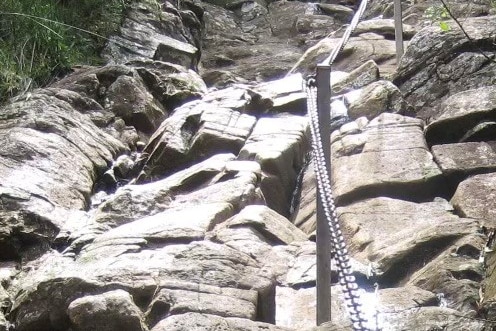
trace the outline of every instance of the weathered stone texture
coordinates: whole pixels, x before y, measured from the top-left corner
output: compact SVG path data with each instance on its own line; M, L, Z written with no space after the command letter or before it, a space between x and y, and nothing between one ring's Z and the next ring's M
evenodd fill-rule
M492 228L496 225L496 210L494 205L496 197L495 185L496 177L496 173L491 173L487 174L483 174L470 177L459 184L451 202L461 215L477 219L483 224Z
M338 42L355 9L353 4L219 0L175 2L133 1L125 12L120 31L111 37L103 53L110 63L101 67L80 67L48 88L31 91L0 107L0 331L117 331L264 331L353 330L339 289L337 264L331 259L332 321L315 328L316 233L314 160L309 157L310 141L304 79ZM331 184L338 208L337 212L350 255L351 271L360 286L369 324L378 323L382 330L490 330L495 309L495 277L494 238L495 114L494 64L473 47L454 24L446 32L433 25L415 35L397 69L390 1L378 0L371 3L367 15L382 14L387 18L362 21L331 72ZM494 16L463 19L462 23L475 43L490 56L493 50ZM423 27L423 10L434 3L405 3L404 35L407 40ZM476 3L466 13L488 14L488 3ZM466 0L457 0L452 6L457 13Z
M409 195L412 200L416 196L420 197L425 194L432 194L436 182L439 178L441 173L426 145L422 130L422 123L418 120L398 115L384 113L370 122L360 133L340 134L334 135L331 144L332 160L333 192L336 199L348 201L362 197L383 195L390 196L404 196ZM355 139L359 139L360 143L355 143Z
M462 26L471 38L470 42L456 24L450 24L450 30L447 34L438 26L427 27L419 32L411 41L402 59L394 81L400 88L406 98L416 109L419 115L425 118L438 116L437 108L441 101L454 94L471 89L494 85L494 75L496 64L478 51L471 48L470 44L475 43L479 44L483 52L492 53L491 39L496 29L496 24L493 16L467 18ZM484 103L483 99L476 99Z

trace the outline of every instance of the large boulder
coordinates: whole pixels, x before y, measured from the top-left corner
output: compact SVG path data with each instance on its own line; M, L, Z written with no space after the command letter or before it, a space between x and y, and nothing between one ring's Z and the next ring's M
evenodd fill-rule
M130 4L118 34L111 37L103 53L110 62L121 64L134 60L156 60L175 63L188 69L197 67L200 55L200 44L201 24L199 19L192 11L186 10L179 11L168 2L162 5L157 2L138 1Z
M302 116L282 114L271 118L267 117L259 119L256 124L248 139L239 153L238 159L255 161L259 163L262 171L261 188L268 206L282 215L287 216L289 212L288 206L295 185L296 177L301 166L309 145L308 122L307 118Z
M438 300L434 293L411 286L381 289L376 293L362 293L365 314L369 317L366 326L373 330L378 329L386 331L436 330L441 329L453 331L458 330L472 330L483 331L488 330L484 322L480 319L468 317L454 309L443 307L438 307ZM343 303L333 301L331 306L334 312L339 312L332 315L332 320L310 330L312 331L349 331L354 330L350 321L346 316L346 309ZM333 289L334 298L339 297L340 291Z
M477 219L484 225L491 228L496 226L496 215L494 206L496 193L493 186L496 181L496 173L489 173L472 176L461 182L458 186L451 202L460 215Z
M68 314L71 321L74 325L74 329L80 331L100 330L105 331L123 330L124 331L147 331L148 329L143 322L144 318L143 314L139 308L135 305L130 294L122 290L114 290L97 295L87 296L72 301L68 307Z
M251 98L246 89L240 88L229 91L230 95L223 91L223 93L209 93L204 100L190 102L176 109L173 115L165 120L151 138L144 151L147 158L144 163L144 170L139 179L140 182L152 180L177 171L179 167L190 164L195 161L200 161L220 152L237 154L255 126L256 120L254 116L242 113L242 109L251 103ZM217 102L208 102L213 101L217 99Z
M342 224L342 230L348 240L350 253L356 258L366 264L372 263L383 284L398 284L407 279L424 263L432 259L445 250L450 243L469 234L474 233L478 230L479 224L473 219L460 218L452 213L448 202L443 200L425 203L415 203L388 198L376 198L357 202L337 209L338 215ZM414 252L422 252L419 256Z
M389 81L383 80L378 80L380 81L373 82L360 90L356 90L345 95L345 97L349 103L348 115L354 119L364 116L371 119L379 115L384 112L396 113L406 115L411 108L403 98L401 93L397 87Z
M148 243L142 240L129 240L107 245L91 245L83 249L75 261L72 257L64 257L59 254L50 254L43 257L43 263L37 262L30 271L26 271L9 290L13 292L22 290L23 295L17 297L12 308L12 317L17 330L30 331L44 329L53 329L69 321L67 310L71 302L84 295L92 295L112 284L127 291L144 302L150 302L158 289L169 288L171 283L184 282L209 285L225 288L230 287L258 292L261 302L269 302L274 290L270 272L259 270L258 263L250 257L224 245L203 241L188 244L166 245ZM262 307L256 312L260 318L270 318L264 311ZM224 295L239 297L239 293L225 290ZM198 287L189 287L189 289L198 292Z
M437 117L439 104L447 97L466 90L493 85L496 67L496 63L487 57L493 52L492 44L493 36L496 31L496 21L493 16L467 18L463 23L463 27L471 39L470 41L455 23L451 22L449 31L444 31L438 26L427 27L421 31L411 40L401 61L394 82L400 89L408 102L414 106L419 116L424 118ZM478 49L470 46L475 44L480 45Z
M254 162L244 162L234 161L234 154L218 154L204 161L158 181L139 185L129 185L118 189L114 195L101 204L95 214L95 219L102 224L107 224L112 227L133 221L143 217L153 215L175 206L191 206L197 203L228 203L236 210L240 210L243 206L262 198L258 192L260 171L260 167Z
M485 277L484 266L480 258L482 255L481 248L485 243L485 239L483 234L476 231L454 242L450 245L440 254L412 275L409 280L408 284L417 286L426 290L432 291L438 294L444 301L446 306L469 315L477 315L479 312L479 304L481 300L480 291L482 285L482 281Z
M356 68L358 63L363 63L369 60L374 60L378 65L383 76L391 75L396 70L396 50L394 41L386 39L384 36L371 32L366 32L357 36L351 37L333 65L333 69L345 71L350 71ZM308 74L314 72L317 65L329 56L330 52L339 44L341 38L330 37L326 37L314 45L308 48L295 65L290 69L292 73L297 72Z
M98 68L88 67L78 68L74 73L63 78L51 86L67 89L77 93L70 94L65 92L64 99L76 105L81 112L88 114L94 123L116 137L122 138L124 129L119 123L119 119L123 119L128 126L148 135L154 132L173 108L185 102L201 97L206 91L206 86L198 74L179 65L153 60L134 61L129 65L108 65ZM135 143L130 148L136 148Z
M69 210L81 211L88 207L93 186L115 157L128 149L123 144L96 126L89 117L79 112L76 104L71 104L65 96L75 96L75 92L57 89L37 91L2 108L0 116L0 142L2 146L0 153L1 200L2 232L0 242L2 259L20 257L28 246L34 255L39 254L37 247L42 251L47 249L57 232L66 226Z
M479 88L467 90L448 97L440 106L434 117L426 128L426 139L430 145L439 144L456 143L468 141L496 140L496 136L492 133L477 137L477 134L473 130L482 123L486 123L492 120L496 107L496 88L493 86L485 86Z
M212 286L208 285L190 283L188 287L186 283L178 283L176 289L173 285L168 288L164 288L157 292L147 310L147 317L151 326L170 315L176 315L191 312L227 317L236 317L251 320L256 319L258 295L256 291L250 290L244 290L233 288Z
M410 200L419 199L442 193L437 185L442 173L427 147L423 133L423 124L421 120L394 114L384 113L371 121L362 129L358 129L357 124L347 124L333 134L331 140L333 190L336 200L340 203L366 197L383 195L388 196L404 197L408 196ZM353 127L355 131L346 131Z
M496 142L468 142L464 143L446 144L432 146L432 153L437 163L440 167L443 173L461 175L468 175L489 172L494 172L496 169L495 159L496 161L496 154L495 150L496 146Z

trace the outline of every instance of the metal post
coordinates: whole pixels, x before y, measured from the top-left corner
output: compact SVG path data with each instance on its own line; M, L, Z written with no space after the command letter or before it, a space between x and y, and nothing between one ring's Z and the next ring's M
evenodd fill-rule
M331 315L330 267L331 251L330 230L326 220L321 201L317 197L317 221L316 239L317 271L316 283L317 299L317 310L316 315L317 325L330 321ZM327 172L330 168L330 99L331 95L330 80L331 67L328 65L318 64L317 69L316 81L318 86L317 93L317 105L319 113L319 122L325 161ZM322 195L317 194L318 197Z
M401 0L394 0L394 15L395 33L396 47L396 51L397 65L399 65L400 60L404 52L403 43L403 36L402 15Z

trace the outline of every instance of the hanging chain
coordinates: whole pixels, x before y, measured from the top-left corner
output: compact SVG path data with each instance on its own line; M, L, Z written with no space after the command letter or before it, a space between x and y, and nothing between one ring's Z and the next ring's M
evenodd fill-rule
M312 141L314 168L317 181L319 196L323 206L323 210L330 230L332 244L335 250L335 259L338 270L339 280L343 290L347 306L350 313L353 324L354 330L359 331L365 331L369 330L365 325L367 320L362 311L359 299L358 287L355 278L352 274L349 256L344 238L342 234L336 213L334 201L332 195L330 180L326 166L318 120L318 113L316 103L317 90L312 81L310 80L306 88L307 94L307 105L310 118L310 127L312 135Z
M327 58L322 62L328 65L332 65L334 62L337 56L343 49L349 40L351 35L356 28L365 10L369 0L362 0L358 9L351 21L345 32L341 38L339 44L332 51L328 58Z
M319 123L319 115L317 107L317 88L315 78L310 78L304 86L307 96L307 107L310 118L310 128L312 136L312 143L314 166L318 186L319 198L322 203L323 211L329 227L331 242L335 251L335 259L338 270L339 281L342 287L346 303L353 325L354 331L369 331L370 329L366 326L368 318L364 315L360 301L359 289L351 270L350 259L344 238L341 231L332 192L329 175L325 159ZM339 52L343 49L357 25L367 5L367 0L362 0L360 5L351 22L336 48L334 48L330 55L323 63L330 65L334 62ZM330 123L325 123L325 125L330 125Z

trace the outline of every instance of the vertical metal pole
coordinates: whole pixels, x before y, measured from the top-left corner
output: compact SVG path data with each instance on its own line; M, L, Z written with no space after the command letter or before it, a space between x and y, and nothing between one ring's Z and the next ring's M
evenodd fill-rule
M317 325L330 321L331 317L330 265L331 255L330 229L326 219L320 199L317 198L317 221L316 239L317 271L316 285L317 295L317 310L316 315ZM319 122L323 149L327 172L330 168L330 99L331 95L330 84L330 80L331 66L319 64L317 70L316 82L318 87L317 92L317 105L319 113ZM322 195L317 194L318 197Z
M396 55L397 61L397 65L399 65L400 60L404 52L403 43L403 36L402 15L401 0L394 0L394 18L395 30L396 50L397 54Z

